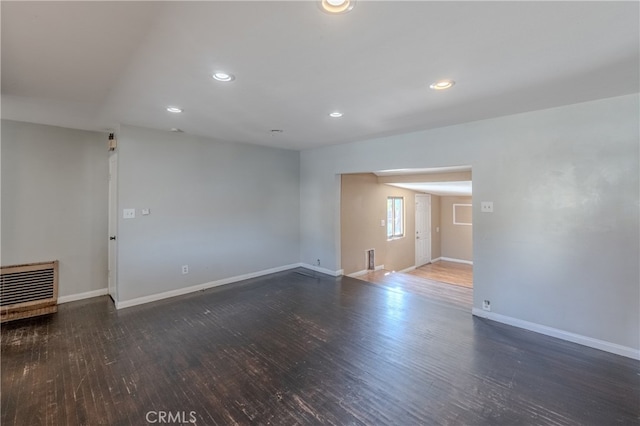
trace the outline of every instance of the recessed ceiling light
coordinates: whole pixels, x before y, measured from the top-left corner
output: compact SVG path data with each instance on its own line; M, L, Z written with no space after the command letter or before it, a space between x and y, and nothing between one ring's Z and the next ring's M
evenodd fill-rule
M356 0L319 0L319 7L325 12L332 14L340 14L347 13L353 9L355 5Z
M165 109L169 112L174 113L182 113L183 111L183 109L176 107L168 107Z
M170 131L172 132L183 133L183 130L182 130L178 128L171 128Z
M343 116L343 113L337 111L329 113L331 114L328 115L333 118L339 118Z
M431 84L429 88L436 90L443 90L451 88L455 83L455 81L446 79L448 80L440 80Z
M223 82L229 82L234 80L235 78L233 75L222 71L216 71L212 76L215 80Z

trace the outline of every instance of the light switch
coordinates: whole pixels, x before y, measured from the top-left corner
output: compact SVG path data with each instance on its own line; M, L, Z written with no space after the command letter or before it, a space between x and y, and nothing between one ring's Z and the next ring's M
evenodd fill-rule
M481 212L490 213L494 212L493 211L493 202L491 201L482 201L481 204Z
M124 219L128 219L135 218L135 209L123 209L123 217Z
M144 215L149 215L150 213L150 209L148 208L144 208L143 210L142 208L141 214Z
M381 220L380 225L382 227L386 226L385 225L385 220Z

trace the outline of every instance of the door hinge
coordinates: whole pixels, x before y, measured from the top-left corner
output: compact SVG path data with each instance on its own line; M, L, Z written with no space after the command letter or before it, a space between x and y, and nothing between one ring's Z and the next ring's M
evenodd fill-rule
M115 151L115 150L117 147L117 141L115 138L115 137L114 133L110 133L109 136L108 141L108 145L109 151Z

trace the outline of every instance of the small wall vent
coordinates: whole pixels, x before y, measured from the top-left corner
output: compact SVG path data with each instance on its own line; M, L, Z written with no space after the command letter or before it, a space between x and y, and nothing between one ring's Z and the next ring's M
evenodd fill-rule
M371 249L366 251L367 270L375 270L375 249Z
M41 315L57 312L58 276L58 261L18 265L2 266L0 276L0 322Z

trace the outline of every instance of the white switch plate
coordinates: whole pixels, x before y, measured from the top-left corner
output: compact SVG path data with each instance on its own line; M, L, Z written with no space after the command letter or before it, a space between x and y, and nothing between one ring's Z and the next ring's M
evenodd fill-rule
M135 209L123 209L123 218L126 219L135 218Z
M493 202L491 201L482 201L481 204L481 212L490 213L494 212L493 211Z
M385 225L385 220L381 220L380 225L382 227L386 226Z
M149 215L150 213L150 209L148 208L144 208L143 210L142 208L141 214L144 215Z

